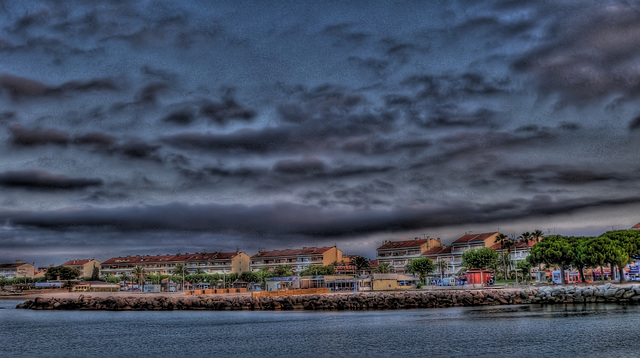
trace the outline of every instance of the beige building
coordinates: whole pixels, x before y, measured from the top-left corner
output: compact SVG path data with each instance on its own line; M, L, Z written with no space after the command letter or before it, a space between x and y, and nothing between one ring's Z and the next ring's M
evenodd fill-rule
M272 270L281 265L289 265L294 272L299 272L310 266L327 266L335 262L339 262L343 261L343 255L341 250L335 247L304 247L300 249L274 250L270 251L261 251L251 257L251 271L258 271L264 268Z
M379 263L387 263L394 268L396 273L404 273L404 268L412 259L421 257L422 254L432 248L442 246L441 240L428 237L423 239L416 238L412 240L394 241L387 241L381 246L377 248L377 253L376 257Z
M28 263L24 263L20 260L18 260L14 263L8 264L0 264L0 276L7 278L16 278L25 277L34 278L34 265Z
M373 291L396 290L400 290L412 288L416 286L418 279L414 277L396 273L382 274L374 273L370 279Z
M94 267L97 267L99 272L101 266L100 262L94 259L77 259L75 260L71 260L62 264L62 266L78 269L80 273L80 277L91 277L93 273Z
M213 253L205 253L166 255L156 255L117 257L107 260L101 264L101 272L108 274L115 275L130 274L133 269L137 266L143 267L148 274L171 274L178 264L184 265L189 273L196 273L201 270L204 273L210 274L217 273L241 273L249 270L250 264L250 256L242 252L223 253L215 252Z

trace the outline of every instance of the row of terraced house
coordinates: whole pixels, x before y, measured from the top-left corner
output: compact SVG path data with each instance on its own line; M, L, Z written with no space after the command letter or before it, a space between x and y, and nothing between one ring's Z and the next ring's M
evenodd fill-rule
M304 247L300 249L291 249L260 251L252 257L241 251L221 253L221 252L166 255L140 255L111 258L101 263L95 259L71 260L62 265L77 268L85 278L91 275L95 267L99 267L101 274L117 275L128 274L137 266L142 266L148 274L171 274L178 265L183 265L189 273L238 273L265 269L272 270L281 265L287 265L297 273L311 266L325 266L339 262L338 273L354 272L354 268L349 265L351 255L344 255L340 248L334 247ZM394 268L396 273L403 274L405 266L414 258L426 257L436 262L447 261L447 275L454 274L460 268L462 253L467 250L482 247L488 247L500 251L499 245L495 243L498 232L476 234L466 234L449 245L442 244L441 240L429 237L398 241L387 241L377 248L376 260L371 261L375 264L387 263ZM33 277L38 275L31 264L16 263L3 265L7 268L0 267L0 275L7 277ZM512 250L512 258L517 261L525 258L533 243L526 244L519 243Z
M435 239L428 237L422 239L416 238L412 240L394 241L387 241L377 249L377 259L379 264L383 263L387 263L394 268L396 272L403 273L406 265L414 258L426 257L437 263L441 261L447 261L445 276L450 276L455 274L459 270L462 265L462 255L465 251L478 248L487 247L500 252L504 251L496 241L500 232L489 232L476 234L468 233L454 241L449 245L445 245L441 243L440 239ZM535 242L523 243L520 242L511 248L511 259L515 262L525 259L534 243Z

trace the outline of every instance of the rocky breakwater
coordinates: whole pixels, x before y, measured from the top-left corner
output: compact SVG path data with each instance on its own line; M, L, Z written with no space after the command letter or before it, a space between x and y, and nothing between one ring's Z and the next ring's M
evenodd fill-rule
M640 285L617 285L607 284L598 286L557 286L534 288L508 289L446 290L434 290L399 292L383 292L348 294L329 294L265 297L209 295L193 296L122 296L94 297L84 294L74 298L39 297L17 305L18 309L51 310L246 310L350 310L436 308L493 305L531 304L586 303L595 302L630 303L640 303Z

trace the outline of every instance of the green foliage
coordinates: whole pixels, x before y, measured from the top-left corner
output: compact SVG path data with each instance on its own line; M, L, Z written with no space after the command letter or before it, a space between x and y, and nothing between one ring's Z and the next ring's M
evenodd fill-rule
M519 276L521 280L526 282L530 280L531 278L530 272L533 265L527 260L529 259L523 259L525 260L518 261L516 265L516 269L519 270Z
M293 272L290 265L278 265L273 271L273 273L277 276L281 277L285 276L289 276L293 275Z
M186 267L182 264L177 264L173 270L172 269L172 274L175 276L185 276L189 274L189 273Z
M335 274L335 267L331 265L327 266L315 266L313 265L308 267L300 272L300 276L318 276L331 275Z
M92 274L90 278L91 281L98 281L100 278L100 270L98 266L94 266L92 272Z
M468 269L482 269L494 267L498 264L498 253L492 249L485 247L464 251L462 257L462 265Z
M367 258L360 256L356 256L351 259L351 265L356 266L356 270L359 274L363 269L369 268L369 261Z
M80 276L80 271L77 269L61 265L61 266L52 267L48 268L48 269L45 275L46 280L57 280L59 276L59 280L74 280Z
M374 271L376 273L391 273L395 272L395 268L392 266L387 262L381 262L383 263L379 263L379 264Z
M436 267L432 260L425 258L416 258L411 260L407 267L407 272L410 273L418 274L420 282L424 282L425 278L430 274L435 271Z

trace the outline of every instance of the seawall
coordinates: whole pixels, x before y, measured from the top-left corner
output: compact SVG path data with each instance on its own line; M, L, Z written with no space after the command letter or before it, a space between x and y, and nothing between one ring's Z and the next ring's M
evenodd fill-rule
M495 289L461 290L434 290L398 292L375 292L351 294L322 294L291 296L263 297L211 295L189 296L120 296L94 297L89 294L74 298L38 297L18 305L17 309L50 310L239 310L363 310L462 307L469 306L527 304L590 303L600 302L640 304L640 284L620 285L606 284L595 286L562 286Z

